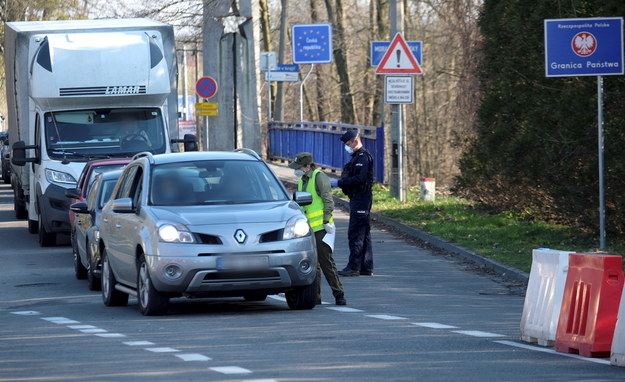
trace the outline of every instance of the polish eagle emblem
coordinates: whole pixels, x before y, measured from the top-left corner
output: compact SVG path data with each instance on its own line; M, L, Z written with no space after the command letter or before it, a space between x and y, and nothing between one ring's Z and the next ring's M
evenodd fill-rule
M585 57L589 56L595 52L597 46L597 42L595 36L588 32L580 32L573 37L572 42L572 49L578 56Z

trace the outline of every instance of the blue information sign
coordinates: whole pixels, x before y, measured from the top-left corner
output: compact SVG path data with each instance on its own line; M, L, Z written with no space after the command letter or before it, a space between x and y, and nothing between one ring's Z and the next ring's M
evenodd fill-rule
M378 66L383 57L390 45L390 41L371 41L370 48L371 66ZM411 52L419 64L422 65L422 41L407 41L407 44Z
M331 24L323 23L317 23L315 24L296 24L292 25L292 36L293 62L297 64L332 63L332 33Z
M278 64L276 68L277 69L272 70L272 72L299 72L299 65L295 64Z
M593 18L553 19L544 21L545 43L545 71L547 77L568 76L591 76L624 74L623 43L623 17L611 17L609 18Z

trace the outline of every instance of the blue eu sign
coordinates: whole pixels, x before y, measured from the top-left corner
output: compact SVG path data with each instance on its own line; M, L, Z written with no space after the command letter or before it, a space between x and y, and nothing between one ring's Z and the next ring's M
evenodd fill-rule
M293 60L294 64L303 64L328 63L332 62L332 33L331 24L320 23L314 24L296 24L292 25L292 38Z
M544 21L545 41L545 68L547 77L568 76L583 76L620 75L624 74L623 43L623 17L611 17L609 18L591 18L553 19Z

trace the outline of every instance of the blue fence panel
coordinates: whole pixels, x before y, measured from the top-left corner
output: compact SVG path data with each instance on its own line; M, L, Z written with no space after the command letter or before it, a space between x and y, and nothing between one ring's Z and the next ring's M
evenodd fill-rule
M357 129L361 137L362 143L370 152L374 160L374 174L376 182L384 183L384 134L383 127L378 127L322 122L271 122L268 127L268 153L270 158L275 159L292 160L298 152L307 151L312 153L315 163L323 167L341 171L344 165L350 160L350 155L343 149L344 145L339 138L346 130Z

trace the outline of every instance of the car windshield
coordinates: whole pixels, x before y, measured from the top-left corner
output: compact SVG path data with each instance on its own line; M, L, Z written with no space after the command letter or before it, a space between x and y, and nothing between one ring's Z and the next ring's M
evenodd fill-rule
M200 161L171 163L154 166L152 172L150 190L150 205L197 205L220 204L241 204L288 200L288 196L278 181L263 162L257 161L235 160L224 160L220 161Z
M107 179L109 180L104 180L100 188L100 193L98 201L98 209L102 209L106 203L110 198L117 181L117 179Z
M94 183L95 179L99 174L110 171L121 169L127 165L125 164L111 164L107 165L102 165L94 166L87 181L87 191L85 195L89 194Z
M166 145L163 121L160 110L156 108L148 109L94 109L88 110L46 113L44 117L45 136L48 154L51 159L91 159L99 157L122 156L130 156L138 152L147 151L154 153L165 153Z

